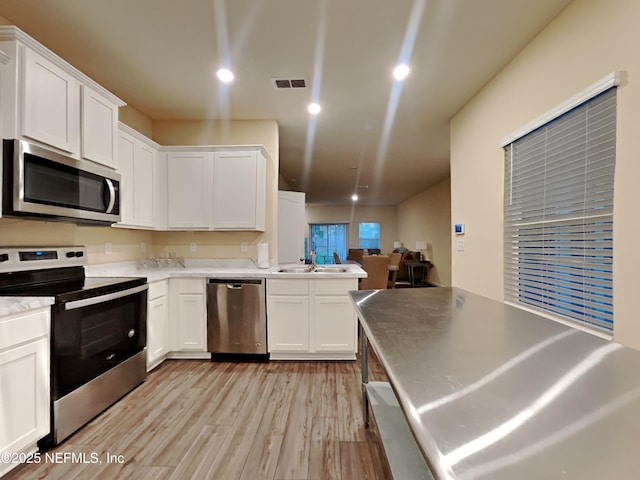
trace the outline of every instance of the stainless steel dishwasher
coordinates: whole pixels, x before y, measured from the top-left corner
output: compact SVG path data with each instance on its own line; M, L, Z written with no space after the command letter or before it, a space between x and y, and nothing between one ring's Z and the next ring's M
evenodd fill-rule
M212 359L217 354L243 354L267 356L267 335L265 293L265 279L238 279L210 278L207 284L207 341L208 351L212 353Z

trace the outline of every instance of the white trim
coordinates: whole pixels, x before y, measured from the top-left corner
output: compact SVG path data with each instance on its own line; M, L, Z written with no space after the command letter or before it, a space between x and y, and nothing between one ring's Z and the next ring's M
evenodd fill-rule
M267 160L271 158L269 153L263 145L259 144L247 144L245 145L166 145L161 145L159 149L162 152L218 152L241 151L260 151Z
M600 330L595 327L591 328L588 325L568 320L545 313L536 309L530 308L522 304L509 301L504 301L505 304L534 314L539 316L568 326L606 340L613 341L613 334L606 333Z
M574 108L612 87L620 85L622 81L622 72L616 70L565 101L559 105L504 137L500 141L500 147L504 147L533 131Z
M153 148L157 150L161 149L161 145L149 138L144 135L121 121L120 120L118 126L120 131L125 133L135 138Z

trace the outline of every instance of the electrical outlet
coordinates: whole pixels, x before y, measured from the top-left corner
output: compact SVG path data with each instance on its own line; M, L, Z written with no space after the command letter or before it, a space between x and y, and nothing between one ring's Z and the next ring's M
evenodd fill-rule
M456 243L456 250L459 251L464 251L465 249L465 240L457 240Z
M191 242L189 248L192 253L197 251L197 246L196 242Z
M141 253L144 253L146 250L146 243L144 242L140 242L139 248Z
M247 252L248 250L248 246L247 242L241 242L240 246L241 250L241 252Z
M105 254L109 255L112 254L112 243L110 242L105 242L104 246Z

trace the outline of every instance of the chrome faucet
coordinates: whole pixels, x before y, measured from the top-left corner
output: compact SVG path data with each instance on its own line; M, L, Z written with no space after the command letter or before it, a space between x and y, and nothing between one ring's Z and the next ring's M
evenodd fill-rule
M310 254L310 258L311 262L309 266L307 267L306 271L313 271L316 267L316 255L314 251L311 251Z

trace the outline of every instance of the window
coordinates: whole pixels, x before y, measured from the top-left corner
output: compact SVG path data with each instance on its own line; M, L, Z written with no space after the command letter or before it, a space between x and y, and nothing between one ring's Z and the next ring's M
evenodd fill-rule
M359 248L366 249L380 249L380 224L375 222L367 222L365 223L359 223Z
M314 251L316 255L316 262L319 264L333 264L334 260L333 251L337 252L342 261L346 260L347 252L347 223L339 224L310 224L310 239L311 251Z
M605 330L613 330L613 297L612 274L613 244L613 205L616 125L616 88L610 88L605 91L507 145L505 149L505 202L504 215L505 237L505 300Z

